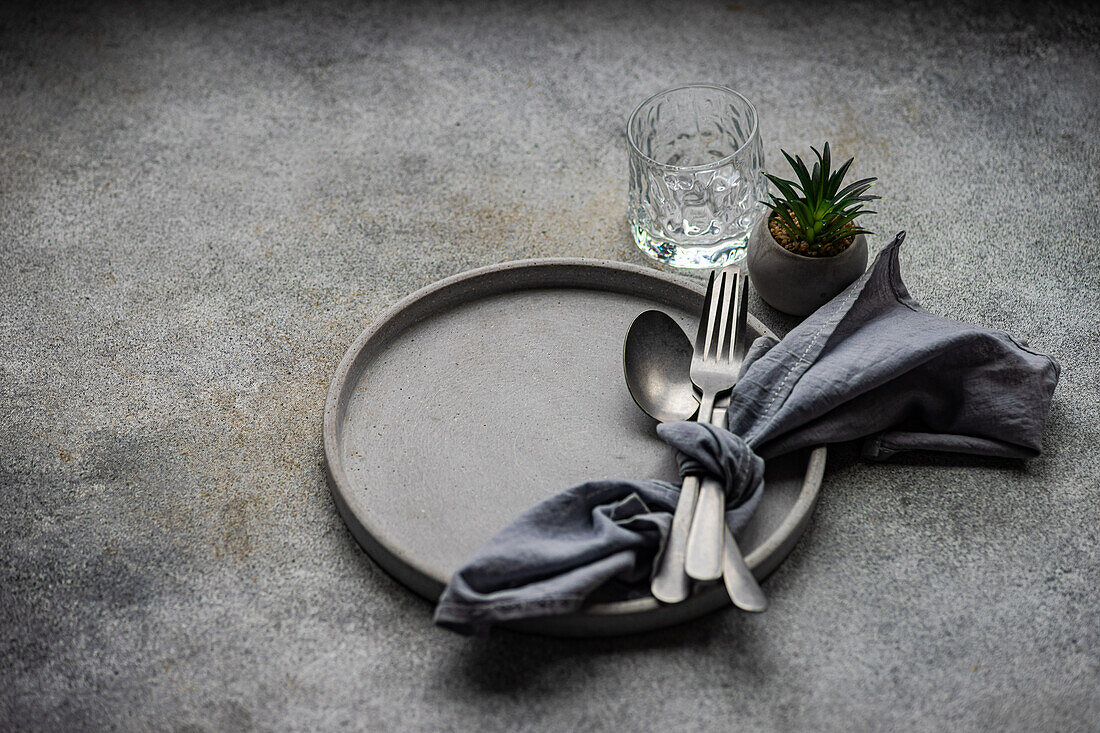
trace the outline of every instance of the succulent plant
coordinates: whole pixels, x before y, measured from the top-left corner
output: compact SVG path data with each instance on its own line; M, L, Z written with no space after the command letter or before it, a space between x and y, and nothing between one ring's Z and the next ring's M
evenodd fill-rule
M811 172L799 156L793 158L785 151L780 150L795 172L798 182L786 180L770 174L764 174L777 188L782 198L769 193L770 201L761 202L771 209L781 226L794 241L800 240L808 243L810 251L815 251L851 236L871 233L858 225L854 220L860 215L877 213L863 208L865 202L881 197L865 194L876 178L864 178L841 188L839 187L854 158L850 158L834 172L830 171L830 149L827 141L821 152L811 147L817 158Z

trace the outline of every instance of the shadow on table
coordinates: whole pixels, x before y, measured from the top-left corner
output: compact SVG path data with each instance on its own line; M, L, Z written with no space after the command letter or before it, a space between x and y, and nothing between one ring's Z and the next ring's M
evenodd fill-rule
M880 461L872 461L861 458L861 453L863 441L854 441L845 443L830 444L825 476L841 471L862 463L872 467L878 465L889 466L978 468L1002 470L1008 469L1023 470L1028 466L1028 461L1023 459L981 456L966 454L931 451L915 451L899 453Z
M440 666L439 673L448 686L468 689L478 693L513 693L546 688L548 678L558 679L565 668L578 675L586 665L606 657L613 657L629 664L636 663L639 656L649 657L651 652L675 651L680 658L713 654L715 646L722 648L723 664L743 674L764 676L769 655L760 646L767 643L765 635L753 633L751 626L758 626L760 622L730 607L696 620L666 629L627 636L583 639L543 637L496 629L489 638L469 639L455 647Z

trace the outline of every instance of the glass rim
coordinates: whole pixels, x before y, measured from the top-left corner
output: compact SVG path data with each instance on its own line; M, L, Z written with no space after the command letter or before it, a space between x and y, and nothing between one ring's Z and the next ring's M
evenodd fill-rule
M755 106L744 95L729 87L707 83L692 83L662 90L650 96L637 105L628 117L627 124L627 140L632 151L641 158L654 166L664 169L689 172L702 171L722 166L743 153L750 143L758 134L759 117ZM733 152L719 160L708 163L689 166L683 166L660 162L643 152L635 141L633 134L633 124L642 108L659 97L687 89L712 89L733 95L744 102L752 113L752 126L745 142Z

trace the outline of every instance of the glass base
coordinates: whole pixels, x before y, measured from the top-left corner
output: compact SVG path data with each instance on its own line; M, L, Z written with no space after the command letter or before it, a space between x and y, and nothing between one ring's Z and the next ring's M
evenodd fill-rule
M723 239L715 243L701 245L680 243L655 237L644 228L631 222L631 228L634 240L641 251L659 262L673 267L689 269L710 269L724 267L744 259L749 236L749 231L742 236Z

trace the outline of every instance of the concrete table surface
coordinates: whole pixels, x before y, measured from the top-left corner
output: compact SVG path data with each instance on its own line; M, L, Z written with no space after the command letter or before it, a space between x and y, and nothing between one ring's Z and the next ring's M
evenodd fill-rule
M50 10L30 3L0 13L0 728L490 730L698 729L703 730L1088 730L1100 722L1100 380L1100 47L1100 15L1074 6L861 3L797 5L749 0L741 2L414 5L346 3L100 3L90 9ZM1027 463L919 455L867 466L850 446L832 451L817 515L793 555L764 585L773 605L763 616L721 611L699 623L632 638L572 642L504 633L467 640L431 626L431 606L379 571L340 522L325 484L320 435L324 392L340 356L357 334L400 297L441 277L488 263L538 256L586 256L645 263L627 235L624 118L649 93L686 81L719 81L741 90L759 106L769 170L781 172L779 148L803 152L827 139L863 175L878 175L874 246L904 228L903 272L913 293L931 312L1009 331L1063 362L1042 456ZM751 308L776 330L792 323L753 299Z

